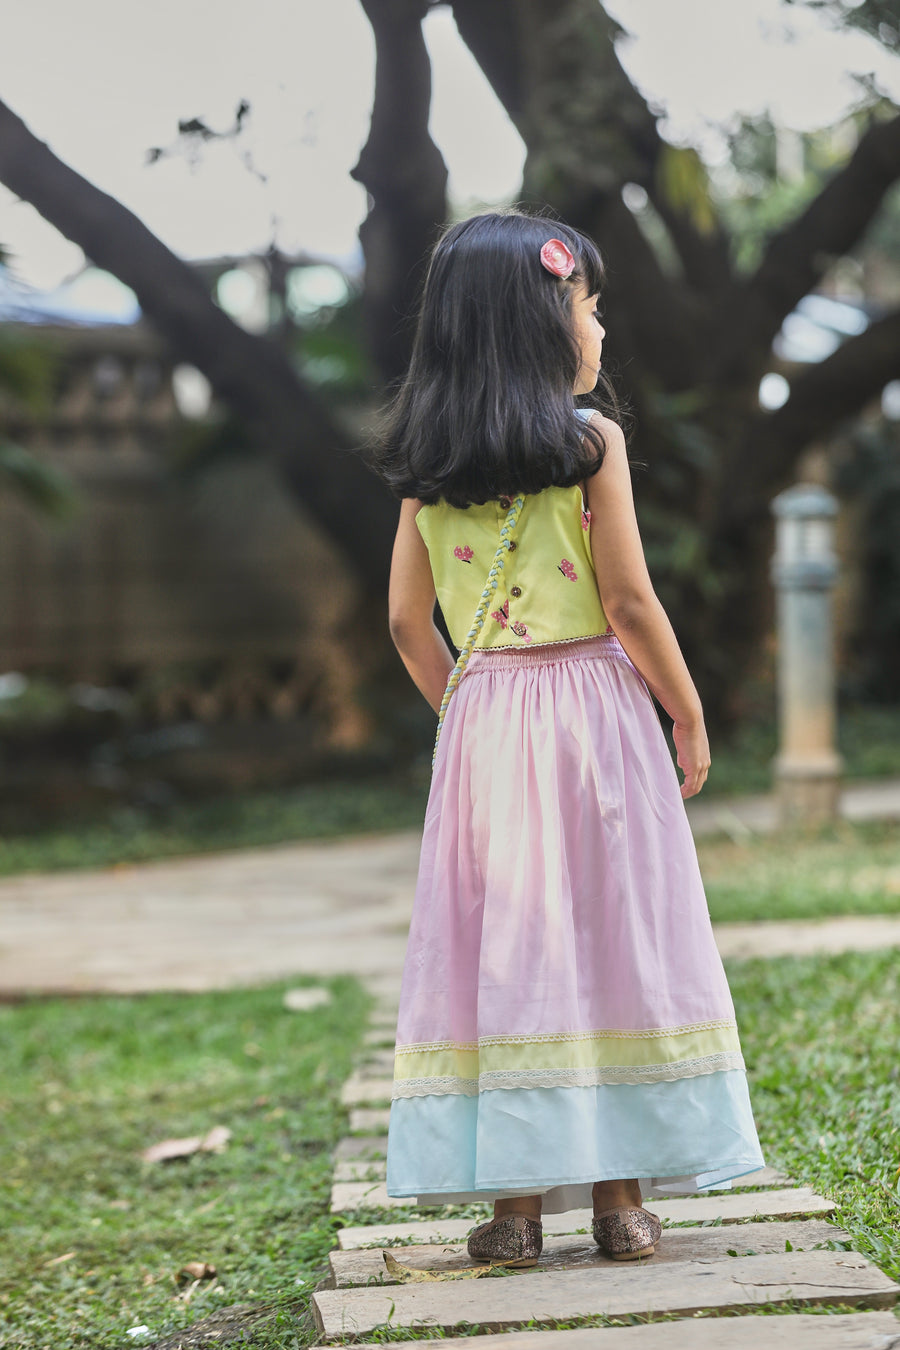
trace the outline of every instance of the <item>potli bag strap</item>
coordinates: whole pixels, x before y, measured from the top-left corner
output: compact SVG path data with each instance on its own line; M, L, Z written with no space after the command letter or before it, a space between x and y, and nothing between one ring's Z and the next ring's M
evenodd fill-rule
M500 532L500 541L488 574L472 624L448 681L440 707L432 763L433 768L436 759L437 749L446 712L453 694L467 665L478 636L484 624L493 594L496 590L510 545L511 537L524 504L524 496L520 495L512 503Z

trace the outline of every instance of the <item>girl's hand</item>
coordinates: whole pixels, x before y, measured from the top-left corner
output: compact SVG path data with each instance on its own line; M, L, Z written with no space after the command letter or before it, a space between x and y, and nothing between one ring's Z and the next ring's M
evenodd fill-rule
M677 722L673 723L673 738L677 753L677 762L684 775L684 781L681 787L682 798L686 799L695 795L701 790L706 780L711 761L707 734L702 718L697 724L684 725Z

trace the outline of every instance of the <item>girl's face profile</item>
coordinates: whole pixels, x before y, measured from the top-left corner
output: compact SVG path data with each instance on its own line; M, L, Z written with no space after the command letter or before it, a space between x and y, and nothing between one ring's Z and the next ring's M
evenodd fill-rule
M582 362L572 391L577 395L591 392L597 384L601 362L602 343L605 336L605 330L601 324L597 310L598 294L587 294L583 281L576 284L572 299L573 329Z

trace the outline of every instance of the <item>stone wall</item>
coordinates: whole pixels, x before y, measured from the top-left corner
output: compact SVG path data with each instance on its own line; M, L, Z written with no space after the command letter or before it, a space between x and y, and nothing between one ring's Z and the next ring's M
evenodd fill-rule
M56 390L51 406L38 414L7 402L0 408L1 432L64 472L76 485L81 505L76 517L60 526L43 518L8 489L0 493L0 671L47 674L63 680L133 689L160 721L191 715L209 722L266 713L285 718L317 701L337 738L352 742L360 731L354 710L344 638L354 603L354 586L335 549L287 494L264 454L223 460L189 479L173 473L173 452L185 425L174 403L171 360L153 333L139 324L130 328L39 330L57 352Z

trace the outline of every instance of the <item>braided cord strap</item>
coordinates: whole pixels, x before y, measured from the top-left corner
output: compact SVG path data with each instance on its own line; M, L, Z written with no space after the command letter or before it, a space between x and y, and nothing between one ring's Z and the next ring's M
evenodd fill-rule
M524 495L518 495L511 505L500 532L500 541L490 569L469 631L447 684L439 711L432 763L434 767L442 728L449 703L469 660L477 638L484 624L493 595L496 590L509 548L511 537L524 504Z

